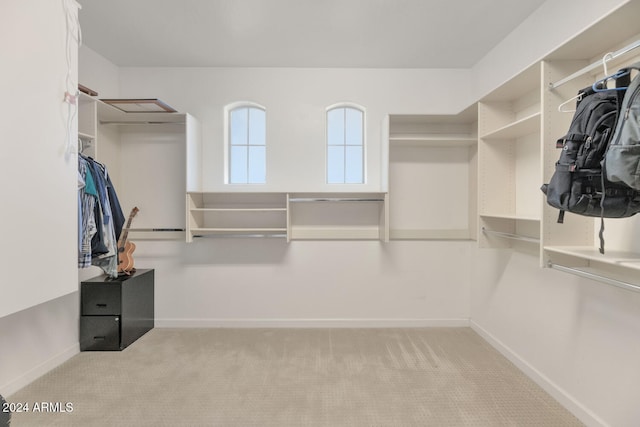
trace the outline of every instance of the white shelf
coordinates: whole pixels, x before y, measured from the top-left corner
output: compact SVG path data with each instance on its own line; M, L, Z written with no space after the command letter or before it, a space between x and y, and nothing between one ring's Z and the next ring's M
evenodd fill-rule
M544 250L552 254L564 255L582 260L593 261L608 265L628 268L636 270L640 270L640 254L626 251L606 250L605 254L601 254L598 249L594 247L578 246L545 246Z
M282 235L287 238L288 220L288 213L286 197L286 193L224 193L190 192L187 196L187 241L191 242L194 237L203 236L244 237L273 237Z
M390 240L473 240L474 238L471 234L469 229L390 229Z
M133 228L129 230L128 239L132 241L143 240L175 240L184 241L185 237L185 231L178 229L145 229Z
M247 228L243 227L239 228L223 227L218 228L214 227L204 227L200 228L191 228L191 232L194 234L267 234L286 233L287 229L285 228Z
M380 240L380 233L377 227L372 228L338 227L334 228L316 227L294 227L291 232L291 240Z
M503 140L514 139L526 135L532 134L540 131L541 121L541 112L536 112L485 134L481 138L488 141L493 140Z
M173 124L182 125L186 124L186 113L153 112L149 113L137 112L131 112L127 113L116 108L99 100L95 100L97 103L97 111L100 125L146 125Z
M501 219L521 221L531 221L538 222L542 220L538 217L532 216L526 216L514 214L480 214L480 217L484 218L495 219Z
M492 230L483 228L482 230L483 234L490 236L506 239L525 242L529 243L533 243L539 245L541 240L537 237L528 236L519 234Z
M336 202L376 202L374 203L384 202L384 198L374 197L366 197L361 197L293 197L289 198L289 202L294 203L313 203Z
M287 208L191 208L190 211L195 212L252 212L256 213L261 212L287 212Z
M491 102L498 102L509 101L509 102L523 98L534 89L540 87L540 75L539 62L529 67L518 75L494 90L483 98L484 101Z
M384 241L388 240L387 224L386 220L387 214L386 193L289 193L288 198L289 213L288 217L290 240L379 240Z
M438 135L404 135L390 135L389 141L392 146L403 146L446 147L465 147L477 144L477 137L473 136Z
M288 242L293 239L352 240L386 240L385 225L386 193L311 193L209 192L188 192L187 197L187 207L188 219L187 242L198 236L245 237L286 237Z

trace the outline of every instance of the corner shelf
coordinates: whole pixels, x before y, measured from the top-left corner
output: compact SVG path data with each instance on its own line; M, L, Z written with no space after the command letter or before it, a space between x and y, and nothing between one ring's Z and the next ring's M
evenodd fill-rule
M539 188L541 184L541 166L542 115L541 106L542 102L540 89L542 68L539 63L529 68L488 95L479 102L478 111L478 126L479 130L478 155L479 160L478 174L479 246L496 248L511 247L510 239L492 237L522 236L530 243L539 243L541 232L541 196Z
M491 131L486 134L481 136L481 138L487 141L498 140L513 140L532 133L540 132L541 118L541 113L538 111L527 116L520 118L497 129Z
M410 135L390 135L389 142L391 146L412 146L435 147L468 147L477 144L477 137L472 135L462 135L458 136L454 135L436 134Z
M513 214L480 214L480 217L485 218L504 219L511 220L526 221L541 222L540 218L533 216L521 215Z

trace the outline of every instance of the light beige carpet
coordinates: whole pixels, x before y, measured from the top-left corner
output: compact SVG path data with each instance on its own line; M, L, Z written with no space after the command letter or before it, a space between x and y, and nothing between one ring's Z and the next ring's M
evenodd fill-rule
M8 398L12 402L56 402L73 404L73 412L32 412L13 415L12 426L385 426L536 426L578 426L582 424L469 328L428 328L424 329L154 329L122 352L87 352L81 353Z

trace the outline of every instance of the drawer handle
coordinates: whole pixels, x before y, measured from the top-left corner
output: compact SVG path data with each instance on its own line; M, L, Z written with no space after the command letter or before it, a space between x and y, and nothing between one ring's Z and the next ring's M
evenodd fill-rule
M104 336L94 336L94 338L93 336L94 340L104 340L107 338Z
M100 308L106 308L107 306L107 304L103 303L97 303L96 306Z

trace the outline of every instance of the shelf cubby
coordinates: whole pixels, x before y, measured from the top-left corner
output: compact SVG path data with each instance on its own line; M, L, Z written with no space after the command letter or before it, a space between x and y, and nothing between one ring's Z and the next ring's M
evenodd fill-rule
M388 241L387 218L387 193L290 193L288 197L289 215L289 228L290 240L375 240Z
M466 240L475 238L476 218L477 122L477 110L474 106L458 114L450 115L390 115L388 120L389 136L389 239L394 240Z
M287 202L285 193L215 193L191 192L187 195L187 241L191 242L194 237L212 236L225 237L287 237Z

